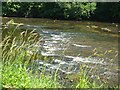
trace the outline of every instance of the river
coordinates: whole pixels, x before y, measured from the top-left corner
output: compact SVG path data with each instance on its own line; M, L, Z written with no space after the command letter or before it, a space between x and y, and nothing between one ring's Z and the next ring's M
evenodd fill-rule
M54 61L52 63L48 62L43 66L47 66L48 70L50 71L55 69L59 67L59 70L64 73L69 74L73 73L74 74L79 72L80 70L80 65L85 64L95 73L93 74L95 75L91 74L90 75L92 79L96 78L97 74L103 81L106 80L112 85L115 83L118 83L118 41L119 33L118 35L119 30L119 26L120 24L112 23L99 22L91 21L75 21L55 20L45 19L35 18L16 18L10 17L12 18L3 18L2 21L4 23L14 18L14 22L18 23L22 23L28 26L30 26L41 27L37 30L41 37L41 42L40 47L41 45L42 49L40 48L38 49L39 53L43 55L44 56L54 57ZM37 64L38 62L39 68L43 64L43 60L36 60ZM88 72L91 73L91 72L92 71Z

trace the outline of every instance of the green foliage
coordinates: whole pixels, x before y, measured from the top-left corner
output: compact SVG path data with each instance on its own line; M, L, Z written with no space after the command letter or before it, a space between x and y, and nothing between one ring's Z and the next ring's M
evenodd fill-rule
M12 65L6 65L3 67L2 74L2 78L3 76L2 81L3 87L7 87L18 88L56 88L61 86L56 82L52 80L50 76L46 76L42 75L38 77L38 75L33 75L33 74L29 72L29 74L27 69L24 65L23 67L22 64L14 64Z
M2 62L0 62L0 90L1 90L2 86Z
M44 2L45 3L41 2L30 2L32 3L25 2L27 3L23 2L22 3L14 2L7 2L5 3L4 1L3 6L3 16L11 16L26 17L43 17L47 18L60 19L75 19L77 20L83 17L86 18L90 17L90 14L92 14L96 8L96 3L87 3L73 2L69 2L65 3L61 2L62 3L58 2L50 2L52 3Z
M97 7L95 11L95 13L92 18L97 19L103 21L115 21L119 22L120 18L120 9L119 11L120 6L120 2L101 2L97 3L97 4L96 8Z
M79 81L77 85L76 84L76 88L102 88L103 86L103 84L100 85L100 86L94 81L90 81L89 77L87 76L87 72L89 72L86 67L86 65L82 65L80 68L80 72L81 72L79 77ZM99 78L98 79L99 81Z
M120 2L83 2L85 3L81 2L3 2L2 5L2 12L3 16L8 16L25 17L37 17L44 18L61 19L70 19L74 20L87 19L89 18L104 21L111 21L109 20L119 21L120 17L120 9L119 11L120 6Z
M93 12L95 9L96 3L83 3L77 2L73 2L71 3L59 3L61 7L63 10L64 15L65 19L77 19L78 20L84 17L87 18L90 16L91 12Z

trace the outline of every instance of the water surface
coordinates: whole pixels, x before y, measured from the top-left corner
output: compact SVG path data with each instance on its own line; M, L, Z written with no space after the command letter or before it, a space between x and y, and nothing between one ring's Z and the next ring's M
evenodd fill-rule
M69 74L71 73L75 73L79 72L79 68L81 64L87 64L88 68L93 68L93 71L96 70L96 74L93 76L93 75L90 76L93 77L98 74L104 81L106 79L110 81L110 83L113 83L113 81L117 83L118 77L118 55L117 57L118 51L118 41L119 33L118 35L119 29L118 30L119 24L113 23L94 22L90 21L73 21L55 20L34 18L3 18L3 24L11 19L13 19L17 23L22 23L26 25L39 27L37 30L41 37L41 42L40 46L42 47L42 51L41 48L38 50L43 56L49 56L54 57L54 61L53 63L47 62L46 65L46 67L47 65L49 70L58 68L59 65L61 65L60 69L59 70L63 72L65 72ZM38 62L41 66L41 60L38 60L37 64ZM61 58L62 60L62 61L60 60Z

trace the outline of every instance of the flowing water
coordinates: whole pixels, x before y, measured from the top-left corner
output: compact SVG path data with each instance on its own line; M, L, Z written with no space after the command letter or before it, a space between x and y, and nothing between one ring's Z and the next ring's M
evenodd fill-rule
M89 74L92 79L97 78L98 75L104 82L104 80L108 80L111 84L118 83L118 50L119 24L113 23L94 22L88 21L66 21L45 19L41 19L35 18L37 19L29 18L30 19L25 18L3 18L3 24L11 19L13 19L17 23L23 23L25 24L27 28L36 28L41 37L40 41L42 42L36 46L41 47L43 48L38 48L38 53L43 54L41 55L51 57L53 58L52 62L50 61L45 62L42 60L35 60L36 66L37 66L36 70L40 70L44 67L46 67L46 71L50 73L52 73L57 70L58 70L59 73L70 75L68 74L75 74L79 72L80 72L80 66L86 64L89 71ZM94 72L94 74L92 73L90 72Z

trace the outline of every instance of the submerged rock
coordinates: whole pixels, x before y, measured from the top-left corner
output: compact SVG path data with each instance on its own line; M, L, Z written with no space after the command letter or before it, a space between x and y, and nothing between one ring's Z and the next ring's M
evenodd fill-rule
M101 30L107 32L111 32L111 30L107 28L101 28Z

